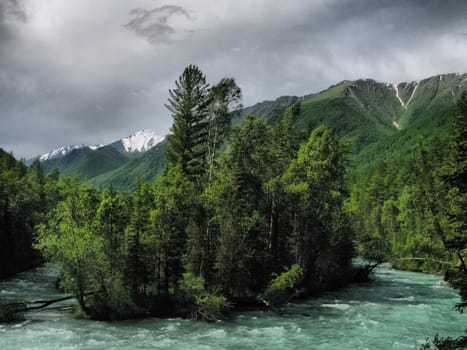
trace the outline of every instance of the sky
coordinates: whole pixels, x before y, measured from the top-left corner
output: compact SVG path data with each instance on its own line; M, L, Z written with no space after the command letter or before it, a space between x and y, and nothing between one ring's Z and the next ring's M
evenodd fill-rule
M0 147L18 157L31 158L63 145L83 144L106 144L144 128L154 129L158 134L165 135L170 131L172 117L164 105L176 80L188 64L197 64L213 85L224 77L233 77L242 89L244 106L286 95L300 96L320 91L343 80L369 78L390 83L418 80L441 73L467 72L467 1L458 0L180 0L0 0Z

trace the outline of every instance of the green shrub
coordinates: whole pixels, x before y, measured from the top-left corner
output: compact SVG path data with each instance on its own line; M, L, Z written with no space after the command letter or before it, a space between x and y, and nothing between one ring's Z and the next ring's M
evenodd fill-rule
M214 321L222 318L226 312L231 308L231 304L229 302L224 296L220 296L206 290L205 287L205 282L202 277L196 276L191 273L184 273L183 278L179 283L179 293L178 297L181 304L185 306L186 310L192 318L207 321Z
M116 278L113 282L108 291L104 293L99 293L89 296L87 299L88 308L86 312L91 318L101 320L121 320L138 316L142 313L142 310L137 307L131 298L129 290L125 288L121 279Z
M298 264L294 264L286 271L277 276L269 282L268 286L265 291L263 297L266 302L274 306L279 306L284 304L288 302L291 298L299 293L299 291L297 288L302 281L303 275L303 270Z

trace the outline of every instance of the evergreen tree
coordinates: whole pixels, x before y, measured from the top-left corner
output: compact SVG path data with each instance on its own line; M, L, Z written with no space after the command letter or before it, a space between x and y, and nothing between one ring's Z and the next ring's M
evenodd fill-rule
M204 188L210 185L216 157L219 149L229 132L232 113L240 108L241 93L240 89L232 78L224 78L210 89L204 76L197 66L189 65L176 83L176 88L170 91L170 96L167 107L172 113L174 120L172 128L172 133L169 137L169 147L167 155L168 166L167 171L174 167L180 167L183 176L196 185L194 190L197 194L202 195ZM187 239L187 255L186 260L187 268L195 275L208 279L212 277L213 253L214 243L212 239L209 216L203 201L203 196L199 196L192 203L192 217L188 218L189 226L184 228Z
M232 115L241 108L241 91L232 78L224 78L220 82L209 89L208 100L207 129L205 149L206 149L206 158L204 162L206 175L202 185L202 191L208 191L212 183L213 172L217 164L217 159L218 153L230 132L231 122ZM191 272L196 276L200 276L207 281L211 281L213 277L214 254L215 244L211 219L214 214L213 210L209 208L208 197L204 192L200 197L197 197L194 206L194 214L191 224L187 228L189 252L188 257Z
M41 262L41 258L37 251L32 247L36 225L45 221L47 212L57 203L58 199L55 195L57 191L57 178L44 177L41 165L38 160L34 161L30 167L26 167L23 162L15 160L13 156L0 149L0 278L5 277L20 271L37 265Z
M290 163L296 156L300 143L300 136L296 129L296 120L300 112L300 101L290 106L274 125L272 129L273 151L273 172L272 176L265 185L265 189L268 196L270 252L272 256L274 269L277 272L281 272L284 266L290 265L292 261L288 261L286 252L287 240L287 234L291 229L289 221L287 218L287 211L290 205L287 201L283 184L281 180L284 173Z
M286 185L286 191L292 197L289 201L292 206L291 216L292 224L291 251L295 261L302 267L307 285L312 290L322 288L323 284L342 283L350 267L350 260L352 256L352 238L343 209L343 202L346 197L344 178L345 172L345 154L342 145L337 142L329 128L325 127L318 127L311 135L308 141L300 147L297 158L292 161L283 178Z
M94 227L97 235L101 236L103 243L103 247L106 258L108 276L106 276L108 281L103 281L104 285L108 283L113 284L114 280L118 275L121 279L121 274L123 270L124 252L124 233L129 220L128 214L127 205L122 195L118 194L111 186L102 196L96 215Z
M175 291L178 287L178 283L185 271L183 260L187 251L187 236L186 229L189 225L192 217L194 189L194 185L185 177L180 166L169 168L166 174L157 180L155 188L155 209L151 214L154 230L154 244L156 248L156 289L158 294L171 295L170 290Z
M126 274L128 283L131 287L131 291L134 298L141 294L146 294L148 291L149 276L156 263L154 258L156 253L154 252L155 248L154 242L152 238L154 229L150 221L151 212L154 208L154 195L151 187L147 184L139 183L133 198L131 217L129 225L126 230L127 244L128 248L127 251ZM153 286L152 290L156 290Z
M216 217L219 230L216 262L217 278L222 284L222 288L227 295L247 294L252 291L258 291L268 278L272 267L270 262L268 228L267 205L263 186L270 177L272 170L272 159L271 131L264 121L249 115L239 128L233 130L230 140L226 157L217 176L217 181L214 185Z
M233 78L223 78L220 82L209 89L208 127L208 131L206 143L207 159L208 182L211 182L213 168L217 152L227 137L230 131L232 114L239 110L242 107L241 102L242 95L240 89Z
M203 167L206 154L207 117L209 101L208 94L208 87L205 76L197 66L193 65L189 65L175 83L176 88L169 91L170 97L166 106L172 114L174 121L171 130L172 133L168 136L169 146L167 152L167 164L169 168L175 166L180 166L182 173L192 181L198 182L204 171Z

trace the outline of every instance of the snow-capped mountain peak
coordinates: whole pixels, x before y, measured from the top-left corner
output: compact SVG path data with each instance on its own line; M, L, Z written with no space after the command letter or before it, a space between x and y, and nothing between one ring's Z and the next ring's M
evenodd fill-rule
M144 152L150 149L162 141L165 138L157 134L152 130L148 129L144 129L137 132L114 143L115 148L120 148L117 144L121 142L121 151L130 152Z
M79 146L63 146L61 147L53 150L39 157L40 161L43 161L56 158L63 156L72 150L72 149L79 148Z
M157 134L152 130L148 129L144 129L139 131L138 131L131 135L114 142L107 145L115 149L120 152L145 152L164 140L164 137ZM91 145L80 144L80 145L63 146L43 155L38 159L41 161L46 161L52 159L63 157L75 149L81 149L88 148L93 151L105 146L101 144Z
M43 155L39 158L40 161L44 161L48 160L62 157L69 153L75 149L82 149L88 147L91 149L96 149L102 147L102 145L88 146L84 144L79 144L81 145L77 145L63 146L57 149L50 151L50 152Z

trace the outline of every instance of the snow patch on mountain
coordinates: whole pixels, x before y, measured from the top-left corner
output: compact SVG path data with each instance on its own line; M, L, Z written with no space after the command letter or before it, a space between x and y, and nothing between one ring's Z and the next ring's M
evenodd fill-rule
M419 81L417 81L415 86L410 97L407 102L405 106L406 110L407 108L407 107L413 98L417 89L419 85Z
M393 87L395 91L396 95L396 97L399 101L401 105L404 109L407 109L408 106L412 100L419 85L419 81L417 81L415 86L407 102L404 102L401 98L399 94L398 86L397 84L393 84ZM441 79L441 76L440 77Z
M397 84L393 84L393 87L396 93L396 96L403 108L407 109L406 105L405 104L402 100L400 96L399 95L398 85Z

